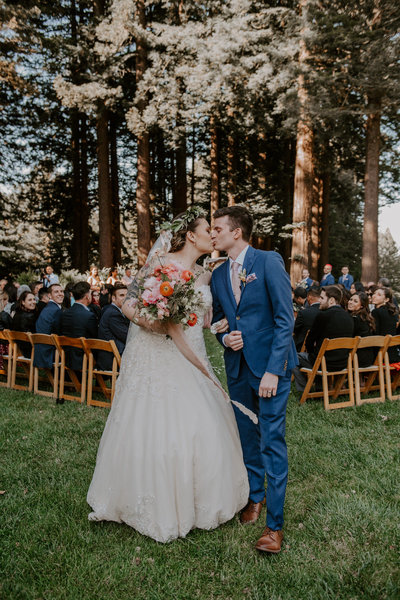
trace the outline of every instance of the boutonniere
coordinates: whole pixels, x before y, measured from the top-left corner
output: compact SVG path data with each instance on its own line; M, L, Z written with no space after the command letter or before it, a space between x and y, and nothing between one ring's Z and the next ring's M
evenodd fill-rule
M243 284L243 286L245 286L247 281L247 278L246 269L243 268L238 271L238 276L240 280Z

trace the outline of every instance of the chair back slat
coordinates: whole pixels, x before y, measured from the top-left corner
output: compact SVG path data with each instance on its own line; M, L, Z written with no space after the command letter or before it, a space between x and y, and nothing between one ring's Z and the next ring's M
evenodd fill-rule
M36 333L35 334L31 334L31 340L33 344L40 344L52 346L56 346L55 339L54 341L53 335Z
M17 342L19 341L31 343L31 335L33 335L29 332L23 332L10 330L8 333L9 339L10 341Z

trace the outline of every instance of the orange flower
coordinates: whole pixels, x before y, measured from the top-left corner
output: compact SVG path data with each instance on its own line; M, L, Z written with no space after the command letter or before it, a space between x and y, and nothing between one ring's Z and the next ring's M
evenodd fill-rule
M168 297L173 294L173 288L169 282L165 281L166 282L161 283L160 288L160 292L164 297Z
M193 277L193 273L189 270L184 270L181 276L184 281L190 281Z
M187 323L190 327L194 326L197 322L197 315L195 313L191 313L187 322Z

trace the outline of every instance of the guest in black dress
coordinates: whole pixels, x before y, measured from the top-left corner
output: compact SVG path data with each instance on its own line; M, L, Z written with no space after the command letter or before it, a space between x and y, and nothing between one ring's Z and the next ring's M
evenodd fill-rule
M17 301L14 315L11 322L11 328L13 331L30 332L34 334L37 317L36 300L34 295L32 292L24 291ZM19 346L24 356L29 358L31 355L31 344L20 341Z
M390 288L383 287L375 290L375 291L371 299L376 308L371 312L376 324L376 335L397 335L397 327L399 316L396 308L392 301L393 296ZM400 362L400 346L393 346L388 349L390 363L396 363Z
M364 292L358 292L351 296L348 302L348 312L352 315L354 322L354 336L367 337L375 334L375 322L370 313L369 306L369 296ZM373 347L369 348L362 348L356 351L358 358L360 367L366 367L372 365L374 362L376 353Z

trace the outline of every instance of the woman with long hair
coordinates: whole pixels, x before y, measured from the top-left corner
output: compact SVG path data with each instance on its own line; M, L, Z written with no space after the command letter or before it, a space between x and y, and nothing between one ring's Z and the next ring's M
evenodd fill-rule
M396 307L393 302L393 297L392 290L386 287L382 287L376 289L372 296L372 302L375 307L372 312L372 315L376 324L376 335L396 335L399 316ZM388 349L390 363L398 363L400 360L400 350L399 346L393 346Z
M369 296L364 292L359 292L352 295L349 300L347 309L352 315L354 322L354 336L367 337L375 334L375 322L370 313L369 306ZM357 353L360 367L366 367L374 363L375 355L374 348L361 348Z
M34 294L30 291L24 291L17 301L14 315L11 322L11 329L15 331L28 332L34 333L37 316L36 300ZM18 344L25 357L30 357L32 348L30 344L23 342Z

